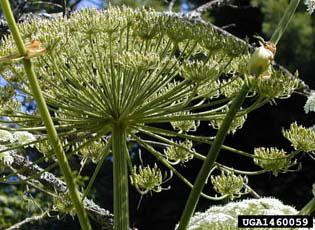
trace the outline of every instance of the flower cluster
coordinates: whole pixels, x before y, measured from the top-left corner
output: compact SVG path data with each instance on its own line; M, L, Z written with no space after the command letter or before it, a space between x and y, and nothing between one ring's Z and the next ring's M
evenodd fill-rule
M14 154L16 150L17 149L21 148L25 148L29 146L34 148L34 142L36 142L36 139L34 135L28 132L24 131L18 131L12 132L5 130L0 130L0 168L4 168L7 166L11 166L14 161L12 154Z
M286 152L283 150L278 149L273 147L269 148L259 147L261 148L255 148L254 153L254 154L256 158L254 158L254 163L264 169L272 172L274 174L273 175L277 176L279 172L286 172L294 163L293 164L287 156L286 158Z
M235 202L231 202L226 205L222 206L213 206L204 212L197 212L191 219L189 225L188 230L205 229L227 230L231 230L238 229L237 224L239 215L295 215L299 212L295 208L288 205L283 204L280 200L273 198L265 197L267 198L251 199L246 199L241 201ZM291 228L282 228L288 230Z
M58 196L56 196L53 202L53 205L54 209L60 213L63 213L68 214L72 216L75 216L75 211L74 206L71 201L69 194L65 193L67 194L62 194Z
M229 133L233 133L244 124L248 112L261 106L267 101L290 96L299 83L298 79L292 79L284 72L270 68L270 78L266 79L256 78L250 79L247 68L250 52L245 44L219 33L213 28L200 22L193 23L179 17L158 13L152 10L109 7L105 12L91 9L74 12L69 19L59 18L51 20L38 20L18 25L24 41L31 45L35 43L42 52L40 56L32 56L32 63L45 99L47 103L59 136L69 154L78 154L85 159L90 159L95 162L104 154L104 144L99 141L104 136L111 138L113 126L118 123L124 127L127 136L138 143L139 147L145 149L157 157L166 167L171 168L170 163L185 163L192 158L193 144L198 137L191 134L203 121L218 130L234 97L245 83L252 89L248 97L256 93L260 95L259 101L250 100L234 120ZM31 130L35 133L46 135L43 125L37 110L32 113L25 113L21 111L17 102L12 99L17 89L25 92L27 101L33 98L21 63L23 58L6 58L17 53L12 37L8 36L3 40L0 50L0 73L13 87L0 90L0 101L6 104L0 108L1 116L5 116L24 130ZM142 194L152 191L160 191L163 180L160 170L156 167L131 167L132 171L131 181ZM11 135L4 132L0 133L0 142L10 143L11 137L25 147L33 143L46 155L52 152L46 140L40 140L22 131ZM144 136L149 136L154 140L148 140L158 145L147 146ZM169 139L186 141L170 145ZM166 151L160 147L170 146ZM229 175L224 176L228 178L237 179ZM174 132L168 128L173 126Z
M241 191L244 189L244 185L247 184L247 177L237 176L233 173L227 173L222 172L221 175L215 176L211 176L211 181L213 185L215 190L222 195L227 195L232 201L235 197L239 197L244 194L247 193L246 188L245 191Z
M283 133L284 137L288 139L291 143L295 150L307 152L314 152L315 150L315 132L314 130L310 128L306 128L302 126L297 125L296 121L290 125L290 129L288 130L283 130Z
M11 132L4 130L0 130L0 144L10 143L14 141L14 138L12 134L11 133Z
M80 152L83 158L86 159L91 159L93 163L97 163L100 159L101 154L107 154L109 153L105 152L107 147L107 143L105 143L101 140L96 140L98 141L94 141L89 145L88 145L85 147L81 148ZM109 151L108 149L107 151Z
M152 168L149 166L144 167L140 166L137 169L136 165L132 170L130 177L131 183L137 189L140 194L146 194L149 192L160 192L163 190L162 186L163 180L163 176L161 171L156 165Z
M194 156L193 152L194 150L192 149L193 145L192 141L188 140L183 141L185 142L175 142L175 143L164 150L165 155L169 163L172 164L184 163L190 161Z
M199 120L177 120L179 121L174 121L170 122L174 130L178 130L179 133L187 132L192 131L196 131L200 123ZM176 115L181 116L188 116L192 113L188 112L184 111L185 112L180 112L176 113Z
M234 134L238 129L242 128L246 120L247 116L246 114L242 116L239 116L235 117L231 124L231 126L229 128L229 133L230 133ZM223 119L222 118L218 118L210 121L210 125L215 129L219 129L223 121ZM223 111L228 109L225 108Z
M15 140L19 145L23 145L27 147L27 146L34 147L34 143L33 145L32 142L36 142L36 138L32 133L25 131L17 131L13 133L14 142Z

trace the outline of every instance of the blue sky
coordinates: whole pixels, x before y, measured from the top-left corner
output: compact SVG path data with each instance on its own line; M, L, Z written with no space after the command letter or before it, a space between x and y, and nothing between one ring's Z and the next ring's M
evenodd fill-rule
M94 7L95 8L102 8L104 5L105 0L83 0L78 4L77 9L88 8ZM187 13L189 11L189 7L188 0L181 0L181 10L183 13Z
M76 8L78 9L87 8L102 8L104 4L104 1L102 0L84 0L82 1L78 4Z

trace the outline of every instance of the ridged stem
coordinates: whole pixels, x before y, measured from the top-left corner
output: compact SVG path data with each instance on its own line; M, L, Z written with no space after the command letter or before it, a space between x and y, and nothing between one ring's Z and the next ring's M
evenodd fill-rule
M190 194L183 213L181 217L179 225L177 229L180 230L186 230L189 223L191 217L196 207L201 193L203 189L210 172L216 160L227 134L231 124L234 118L240 107L244 101L248 92L248 86L244 85L240 91L238 95L233 101L229 110L225 117L213 143L198 175L193 188Z
M113 163L113 173L114 178L113 182L114 200L114 230L129 230L129 214L128 183L128 172L127 163L128 159L127 157L126 132L125 127L121 123L117 123L113 125L112 136L112 141Z
M36 101L42 119L45 125L49 139L58 160L58 163L64 176L69 192L70 196L79 219L80 225L83 230L89 230L91 229L87 215L82 203L72 175L71 170L62 146L59 139L47 106L34 71L32 65L31 60L27 59L23 59L23 63L29 82L34 98ZM15 41L16 45L21 56L25 56L27 53L27 51L17 27L15 20L13 16L11 8L8 0L1 0L1 5L3 13L6 18L13 37Z
M299 213L299 215L311 215L314 211L315 213L315 197L313 197L302 209Z

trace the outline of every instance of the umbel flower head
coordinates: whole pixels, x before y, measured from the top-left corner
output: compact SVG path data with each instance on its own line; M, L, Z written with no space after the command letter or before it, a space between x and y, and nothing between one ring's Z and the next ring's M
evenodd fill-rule
M283 150L278 149L273 147L269 148L259 147L261 148L255 148L254 153L255 157L259 157L258 158L254 158L254 163L259 166L266 170L270 171L274 174L273 175L277 176L279 172L285 172L295 163L292 163L290 159L286 157L286 152Z
M170 146L164 150L167 159L170 164L175 164L188 162L189 160L193 159L193 152L192 148L193 144L190 140L185 140L184 142L180 142L175 145Z
M131 184L133 184L139 192L139 193L144 195L145 194L149 192L160 192L166 188L162 188L163 178L163 176L161 170L157 167L156 163L155 165L152 169L150 166L142 167L143 166L136 167L135 165L130 176L131 182Z
M110 137L114 125L118 123L125 127L127 139L138 143L140 147L153 154L161 163L170 167L168 161L185 163L193 157L186 150L170 154L161 154L169 146L175 146L179 143L190 143L185 147L191 149L195 139L191 132L196 131L201 122L211 123L215 129L219 127L232 100L244 83L248 84L247 78L248 72L246 68L250 55L246 45L216 32L212 27L198 22L193 23L178 17L167 15L144 9L132 10L128 8L110 8L105 11L99 11L91 9L75 12L69 19L59 18L32 22L19 25L23 40L40 51L40 55L31 55L33 66L60 138L69 152L76 153L83 158L90 158L96 163L102 154L103 145L100 141L102 137ZM249 84L253 89L249 96L260 95L258 104L253 99L238 114L231 133L242 126L248 112L275 98L288 97L297 86L298 80L289 78L285 73L271 68L269 81L254 77ZM23 57L14 57L17 51L10 35L4 39L0 48L0 74L31 101L32 95L22 64ZM5 89L12 93L7 97L0 97L4 104L0 109L0 116L8 117L24 130L30 130L35 134L46 135L43 125L36 109L33 113L22 112L14 99L12 90ZM153 139L157 145L151 145L149 141L143 138L144 134ZM276 89L276 93L266 94L267 90L274 91L274 85L282 85ZM157 127L161 122L165 124L166 129ZM48 150L47 145L36 145ZM99 150L91 155L90 149ZM34 143L47 140L34 139ZM89 149L88 145L97 145Z
M315 131L311 128L306 128L297 124L296 122L295 122L290 125L290 129L286 130L283 130L283 133L284 137L288 139L291 143L295 150L302 151L309 153L312 152L312 154L315 150Z
M211 176L211 181L213 185L215 190L219 193L223 195L227 195L232 201L235 197L239 197L243 194L247 193L246 188L245 191L243 191L245 187L244 187L247 182L247 177L243 177L239 174L238 176L233 173L226 173L222 172L222 174L217 176Z
M299 212L295 208L284 204L279 200L275 198L267 197L266 198L254 199L246 199L241 201L235 202L231 202L223 206L213 206L204 212L197 212L191 219L187 230L205 229L226 230L233 230L238 229L237 224L239 215L295 215ZM289 230L291 228L281 228L285 230ZM262 230L266 228L258 228L256 229ZM268 228L266 229L275 229L273 228ZM243 228L246 229L251 229L249 228Z

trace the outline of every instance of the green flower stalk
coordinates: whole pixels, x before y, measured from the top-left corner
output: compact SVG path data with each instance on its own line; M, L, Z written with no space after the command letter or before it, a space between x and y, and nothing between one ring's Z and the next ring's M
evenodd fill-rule
M80 222L82 229L87 230L91 229L87 215L80 200L78 190L77 192L76 186L71 174L71 170L56 131L53 122L51 118L44 98L41 91L39 84L32 66L32 61L28 58L24 58L23 61L24 68L27 75L32 93L36 101L42 118L46 127L49 138L58 159L59 165L64 175L66 183L67 183L70 195ZM1 0L1 6L4 14L7 20L20 55L26 57L30 55L24 44L21 36L15 22L10 5L8 0Z
M315 184L313 184L312 187L312 193L314 197L300 210L299 214L302 215L313 215L311 214L315 212Z
M169 169L188 186L193 187L190 182L175 169L194 159L205 161L208 166L212 166L228 132L233 133L242 127L248 113L273 99L289 97L298 84L290 84L298 79L289 79L286 73L271 68L271 78L267 81L260 78L249 78L246 66L251 56L246 46L216 32L211 26L200 23L192 23L183 19L143 9L133 10L126 8L110 8L106 11L86 10L75 12L69 19L59 18L49 21L34 21L19 26L23 39L28 42L37 41L43 46L36 48L45 50L45 54L32 59L34 72L40 77L38 81L60 138L65 145L65 150L85 161L88 159L95 163L110 151L98 141L110 136L114 168L114 224L116 230L129 229L128 202L128 178L142 195L150 191L162 191L161 183L166 182L157 168L135 168L127 150L128 142L137 142L141 149L155 157L159 163ZM27 97L32 98L32 89L29 85L21 64L23 60L15 55L13 37L6 37L0 49L0 69L3 76L14 88L22 91ZM20 126L12 131L24 130L43 135L50 134L44 129L37 110L30 114L21 112L16 105L11 111L0 110L0 116L5 116ZM203 122L219 128L218 136L222 136L213 142L209 137L200 137L193 134ZM211 144L213 149L207 160L193 149L196 142ZM44 140L39 138L34 145L50 153ZM240 106L247 96L254 99L240 110ZM227 196L216 197L201 193L206 199L219 200ZM14 96L5 99L5 108L14 102ZM280 85L272 95L265 93L273 90L275 85ZM103 166L98 162L97 171ZM155 124L163 124L162 128L158 128ZM230 124L235 121L234 125L230 130ZM87 191L93 186L90 182ZM4 145L9 148L9 142ZM89 150L95 151L92 155Z
M270 42L271 42L276 45L277 45L279 41L284 33L294 14L300 2L300 0L291 0L282 18L273 34L271 39Z
M218 156L226 136L237 113L245 99L247 94L250 90L249 86L245 83L235 98L220 127L201 169L200 170L193 188L190 194L179 223L178 230L186 230L195 209L201 193L211 170ZM254 52L249 61L249 67L248 72L251 76L265 80L271 79L271 62L274 57L276 49L276 45L280 39L293 16L299 2L299 0L292 0L289 5L269 43L264 44ZM259 82L256 79L255 82Z
M179 225L177 230L182 230L186 229L189 223L191 217L196 207L201 193L204 187L210 171L214 164L222 146L231 124L238 110L244 101L249 90L248 86L244 85L239 94L234 100L217 133L216 138L212 145L200 171L198 175L195 183L193 189L190 194L183 213L181 217Z

